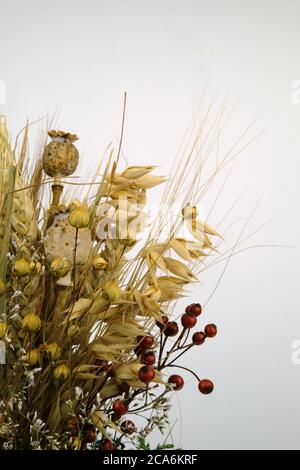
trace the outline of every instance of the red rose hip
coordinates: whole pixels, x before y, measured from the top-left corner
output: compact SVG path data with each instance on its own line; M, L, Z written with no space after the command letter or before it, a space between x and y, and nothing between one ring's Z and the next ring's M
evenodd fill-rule
M175 385L173 388L173 390L178 391L182 389L184 385L184 379L179 375L173 375L169 377L168 383Z
M159 330L163 330L167 324L169 320L167 316L166 317L165 315L161 317L161 320L156 321L156 325L161 329Z
M120 427L122 431L123 432L130 435L134 433L136 430L136 428L133 422L129 420L126 420L122 422Z
M69 419L67 423L67 427L69 432L73 435L77 435L79 433L80 425L80 418L77 416L74 417Z
M204 344L206 337L206 336L204 332L195 332L193 335L192 340L194 345L200 346L200 345Z
M121 399L117 399L114 403L113 406L113 410L115 414L115 415L120 416L124 415L128 412L128 408L125 402Z
M137 339L137 344L138 342L137 348L141 350L146 350L152 347L154 343L154 337L149 335L150 336L138 336Z
M202 311L202 308L200 304L199 303L195 303L188 306L187 306L185 311L189 314L197 317L197 316L201 315Z
M150 351L148 352L144 352L141 357L141 362L147 365L153 365L155 363L156 359L154 352Z
M107 438L105 438L102 443L100 450L106 451L110 451L117 450L117 448L114 443Z
M210 324L205 327L205 333L208 338L212 338L216 336L217 334L217 326L213 324Z
M198 387L200 392L205 395L208 395L212 393L214 389L214 385L213 382L207 379L206 379L199 381Z
M163 332L164 332L165 336L170 337L176 336L178 334L179 328L177 323L175 322L169 322L166 326Z
M194 327L195 326L197 322L197 318L196 317L191 315L187 313L186 313L182 315L181 322L184 328L190 329Z
M83 439L85 443L92 443L96 440L97 436L96 428L91 424L86 424L83 429Z
M155 370L152 366L146 365L142 367L141 367L139 371L138 376L141 381L142 382L147 384L151 382L155 377Z

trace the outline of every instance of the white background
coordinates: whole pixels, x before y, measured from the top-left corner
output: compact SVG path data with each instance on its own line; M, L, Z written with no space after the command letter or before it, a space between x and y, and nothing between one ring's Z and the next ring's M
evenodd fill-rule
M248 245L288 245L295 248L263 248L247 251L233 259L215 295L207 307L203 321L213 321L219 325L220 336L192 354L189 360L202 377L212 378L216 384L215 394L209 397L200 396L192 379L174 400L173 421L179 419L172 432L176 447L202 449L299 448L300 389L300 366L292 363L292 342L300 338L299 301L299 199L300 101L296 83L300 78L300 3L296 0L239 1L235 0L151 0L70 1L0 0L0 79L6 83L7 104L0 107L8 116L11 130L15 136L28 118L32 120L57 113L60 128L79 134L83 166L88 172L110 142L119 135L123 91L128 93L124 151L131 164L156 164L161 166L160 174L169 174L175 154L204 89L208 83L207 103L219 92L231 103L238 100L235 111L226 129L226 142L234 141L255 117L255 125L249 132L249 140L262 131L262 135L247 147L235 165L229 184L211 222L217 222L241 191L246 190L235 211L236 220L247 217L258 198L263 194L263 198L250 226L253 230L271 218L272 222L248 241ZM206 301L217 280L218 272L213 270L206 273L191 294L191 301Z

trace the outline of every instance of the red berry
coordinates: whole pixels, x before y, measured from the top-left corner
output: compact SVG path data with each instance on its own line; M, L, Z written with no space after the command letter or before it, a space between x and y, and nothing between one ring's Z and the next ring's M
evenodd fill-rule
M113 406L113 410L115 414L115 415L120 416L124 415L128 412L128 408L125 402L121 399L117 399L114 403Z
M177 335L179 330L178 324L175 322L168 322L163 332L168 337L172 337Z
M154 337L152 336L138 336L137 339L137 344L138 342L137 348L141 350L146 350L152 347L154 343Z
M100 450L106 451L110 451L117 450L117 448L113 442L107 438L105 438L102 443Z
M202 308L200 304L199 303L197 304L194 303L186 307L186 313L193 315L197 317L197 316L201 315L202 311Z
M91 443L95 441L97 437L97 435L96 428L91 424L86 424L83 429L83 439L85 443Z
M80 418L77 416L74 417L69 419L67 425L67 427L69 431L72 435L78 435L80 427Z
M149 384L155 377L155 370L152 366L146 365L140 368L138 375L141 382Z
M214 389L214 385L213 382L207 379L203 380L201 380L198 385L199 390L202 394L207 395L211 394L212 393Z
M169 320L167 316L163 316L162 315L161 320L156 321L156 325L162 330L164 329L167 324Z
M149 352L145 352L143 353L141 358L141 362L147 365L153 365L155 363L156 359L154 352L150 351Z
M201 332L195 332L193 335L192 340L194 345L200 345L204 344L206 337L205 333Z
M194 327L196 325L197 321L197 320L196 316L193 316L187 313L184 313L181 318L181 322L184 328L190 329Z
M184 379L179 375L173 375L169 377L168 383L176 385L175 386L174 388L173 386L173 390L178 391L182 389L184 385Z
M213 324L210 324L205 327L205 333L207 337L212 338L216 336L217 334L217 326Z
M123 432L130 435L133 434L136 430L136 428L133 422L129 420L127 420L122 422L120 427L121 427L122 432Z

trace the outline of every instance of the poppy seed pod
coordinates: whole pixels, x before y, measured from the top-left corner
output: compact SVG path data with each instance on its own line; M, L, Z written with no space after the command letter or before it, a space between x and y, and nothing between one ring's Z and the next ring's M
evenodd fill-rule
M90 219L88 210L86 208L82 207L77 207L79 208L74 209L69 216L68 220L70 225L75 228L80 229L88 227Z
M74 144L75 141L78 140L77 136L61 131L51 131L47 134L53 139L46 147L43 156L43 169L46 174L51 177L60 177L69 176L74 173L78 165L79 155L78 151Z
M40 318L37 314L33 313L30 313L23 318L22 324L22 328L25 330L32 332L37 332L41 329L42 323Z

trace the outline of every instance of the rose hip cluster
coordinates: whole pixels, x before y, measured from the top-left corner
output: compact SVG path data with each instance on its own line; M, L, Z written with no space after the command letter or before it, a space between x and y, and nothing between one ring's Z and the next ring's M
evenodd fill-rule
M155 322L160 331L159 340L159 347L156 347L154 335L138 336L136 340L135 352L141 364L138 374L139 380L148 386L155 379L157 372L173 367L184 370L192 374L198 380L198 388L201 393L205 395L211 394L214 389L214 385L212 381L207 379L200 379L196 373L188 368L177 364L177 360L192 347L203 345L207 338L214 338L217 334L217 327L213 324L208 324L203 331L196 331L190 340L191 331L197 324L198 318L202 313L202 308L200 304L196 303L187 306L181 317L181 326L175 321L170 321L167 316L162 316L160 321ZM112 418L118 420L129 412L129 407L132 400L125 391L125 397L116 399L113 403L112 408L113 415ZM172 387L173 390L178 391L184 387L184 380L182 375L174 374L169 377L168 382ZM125 434L129 434L134 432L135 427L133 422L127 420L123 422L122 429ZM101 448L111 450L115 443L105 439ZM175 338L169 351L165 351L166 346L169 338ZM137 391L134 395L138 395Z
M216 325L212 324L207 325L203 331L196 332L193 334L191 343L188 343L190 335L190 330L195 327L198 321L198 317L202 314L202 306L198 303L193 303L195 304L188 305L181 317L181 323L182 327L181 331L177 322L169 320L167 316L163 316L160 322L156 322L161 331L161 335L165 338L162 342L161 348L164 350L167 338L179 336L178 337L171 349L161 361L158 365L158 369L161 370L168 367L175 367L183 369L191 373L197 378L199 391L203 394L207 395L213 392L214 388L213 382L207 379L201 380L194 372L187 368L175 364L176 360L192 347L203 345L207 338L214 338L217 334L217 329ZM179 391L184 387L184 380L181 375L174 374L169 377L169 383L173 386L173 390ZM170 360L171 355L179 353L176 358Z
M217 334L217 329L216 325L212 324L207 325L203 331L195 332L192 337L192 341L188 343L190 335L190 330L196 326L198 319L202 312L202 308L200 304L195 303L186 307L185 311L181 317L181 329L177 322L169 320L168 316L162 316L161 320L156 323L160 330L160 345L157 357L153 349L155 341L154 336L137 337L137 344L135 351L140 360L143 365L139 372L139 379L144 383L149 384L156 377L155 369L160 371L169 367L175 367L183 369L191 373L197 378L199 390L202 394L211 394L214 388L214 384L208 379L200 380L196 374L188 368L174 364L177 359L193 346L199 346L203 344L207 338L214 338ZM173 390L179 391L184 387L184 379L179 375L175 374L170 376L168 382L173 385ZM164 355L165 346L168 338L174 338L178 336L170 351ZM170 357L176 353L179 355L174 359Z

